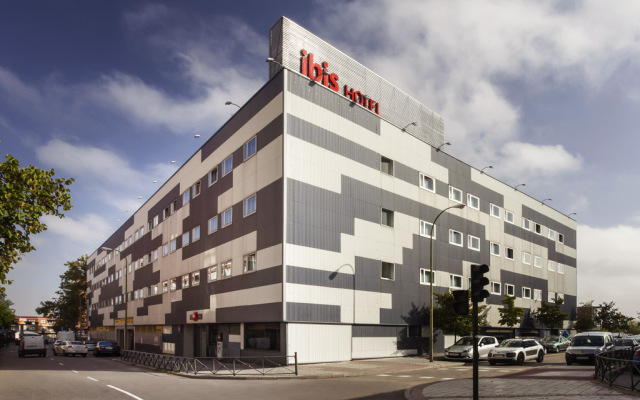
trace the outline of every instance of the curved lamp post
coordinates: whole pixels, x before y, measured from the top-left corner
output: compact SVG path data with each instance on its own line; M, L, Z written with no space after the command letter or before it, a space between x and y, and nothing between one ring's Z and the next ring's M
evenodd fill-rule
M459 204L445 208L439 213L434 220L431 228L430 241L430 268L429 272L430 290L430 336L429 357L429 361L433 363L433 352L434 338L433 340L434 332L433 326L434 324L433 320L434 308L433 291L434 281L435 275L433 269L433 239L438 218L445 212L450 209L455 208L461 209L466 206L463 204Z

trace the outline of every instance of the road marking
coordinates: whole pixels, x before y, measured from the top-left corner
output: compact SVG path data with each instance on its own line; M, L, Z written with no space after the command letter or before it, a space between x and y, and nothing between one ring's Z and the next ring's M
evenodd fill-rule
M396 377L401 378L411 378L411 376L407 375L399 375Z
M73 371L72 372L77 373L79 372L75 370L71 370Z
M106 385L109 387L127 395L137 400L143 400L143 399L128 392L124 390L117 387L110 385Z
M452 380L456 378L454 378L442 378L442 380Z
M89 379L93 381L96 381L97 383L98 380L94 378L88 376L87 379Z
M421 376L423 377L419 377L419 379L434 379L434 377L428 376Z
M62 366L65 364L61 363L57 363Z
M392 375L384 374L380 374L376 376L383 377L387 377Z

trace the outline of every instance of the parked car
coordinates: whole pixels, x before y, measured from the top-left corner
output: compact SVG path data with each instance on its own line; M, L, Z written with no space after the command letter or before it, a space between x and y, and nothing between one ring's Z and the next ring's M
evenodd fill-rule
M633 358L633 367L632 371L635 375L636 374L640 373L640 349L639 349L635 351Z
M57 355L62 354L62 350L61 346L63 341L61 340L55 340L55 342L53 344L53 351L54 355Z
M120 355L120 346L113 342L109 341L98 341L93 352L96 357L104 355Z
M566 351L570 344L570 340L562 336L549 336L544 339L547 352L551 352L558 353L561 351Z
M525 361L534 360L539 363L543 362L545 353L544 348L537 340L529 338L531 339L509 339L502 341L497 347L490 349L488 356L488 360L491 365L494 365L499 362L507 362L522 365Z
M461 338L453 345L445 349L445 358L451 360L456 360L473 361L473 336L466 336ZM478 336L476 340L478 341L478 353L479 359L487 359L490 350L498 345L498 339L492 336Z
M82 343L87 346L88 351L91 352L95 349L96 342L92 340L86 340Z
M628 350L633 353L635 353L635 350L639 348L640 346L640 342L637 340L633 338L629 337L625 338L618 338L614 339L614 348L617 350Z
M59 347L61 348L62 352L61 354L65 356L74 355L78 354L86 357L88 353L88 350L86 345L79 341L62 341Z
M574 362L594 362L596 354L613 348L613 337L611 333L607 332L583 332L574 336L569 347L567 349L565 355L566 364L570 365Z
M536 340L543 348L546 355L547 352L546 345L546 342L544 338L535 336L523 336L518 338L523 339L532 339Z

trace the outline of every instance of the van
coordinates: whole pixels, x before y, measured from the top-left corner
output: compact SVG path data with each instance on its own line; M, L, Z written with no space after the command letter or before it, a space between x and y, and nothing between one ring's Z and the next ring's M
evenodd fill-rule
M24 331L20 340L18 352L19 357L24 357L29 354L36 354L39 356L46 357L46 348L43 337L39 334L31 332L26 331L25 333Z
M570 365L574 362L595 362L595 355L613 348L613 335L609 332L593 332L585 332L575 335L566 351L565 356L566 364Z

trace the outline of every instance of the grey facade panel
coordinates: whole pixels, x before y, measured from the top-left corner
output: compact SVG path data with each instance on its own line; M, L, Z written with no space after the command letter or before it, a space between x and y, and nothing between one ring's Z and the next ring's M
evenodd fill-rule
M283 320L282 309L282 303L269 303L246 306L231 307L225 308L220 308L216 309L216 323L238 323L243 322L247 323L260 322L278 322Z
M287 302L286 307L287 322L305 322L328 323L340 323L340 307L338 306L318 304Z
M564 245L575 249L577 246L577 236L575 230L551 218L523 205L522 212L523 217L554 230L564 235Z

